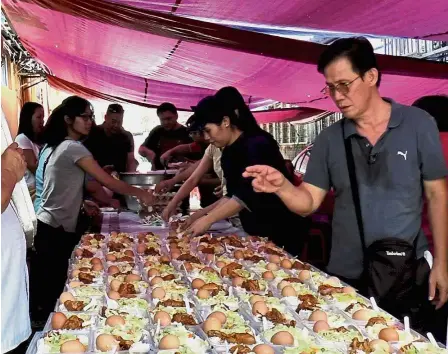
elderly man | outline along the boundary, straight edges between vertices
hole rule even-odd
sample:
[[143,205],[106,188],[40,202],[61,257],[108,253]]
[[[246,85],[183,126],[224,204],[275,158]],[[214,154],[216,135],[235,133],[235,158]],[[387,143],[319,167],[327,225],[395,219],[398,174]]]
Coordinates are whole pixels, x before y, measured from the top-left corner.
[[[380,96],[379,87],[381,76],[371,44],[365,38],[350,38],[337,40],[325,50],[319,61],[318,70],[324,75],[326,83],[323,92],[331,97],[345,118],[324,130],[316,139],[303,183],[296,188],[277,171],[267,166],[254,166],[247,169],[245,176],[254,178],[252,184],[257,191],[277,194],[292,211],[306,216],[317,210],[331,187],[335,192],[335,206],[333,222],[333,241],[328,271],[342,278],[356,287],[379,291],[387,300],[383,304],[400,315],[409,310],[406,302],[398,300],[400,292],[408,294],[402,286],[415,280],[408,272],[414,265],[426,266],[422,256],[427,248],[427,241],[421,229],[422,209],[422,194],[426,193],[434,241],[434,260],[429,279],[429,299],[437,301],[437,308],[441,307],[448,299],[447,225],[448,199],[446,182],[447,170],[436,124],[429,114],[417,108],[404,106]],[[383,271],[373,276],[371,271],[380,256],[397,273],[396,277]],[[405,265],[395,266],[405,259],[409,260]],[[410,276],[406,278],[400,276],[403,272]],[[412,295],[405,298],[412,302]],[[384,282],[378,285],[378,278]],[[380,255],[378,246],[383,248]]]

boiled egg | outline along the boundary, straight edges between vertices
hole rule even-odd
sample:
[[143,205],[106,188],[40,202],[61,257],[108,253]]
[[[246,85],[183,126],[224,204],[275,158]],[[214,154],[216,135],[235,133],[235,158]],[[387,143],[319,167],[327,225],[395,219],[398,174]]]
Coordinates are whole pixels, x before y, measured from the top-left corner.
[[221,269],[222,268],[226,265],[226,263],[222,261],[217,261],[216,264],[217,267]]
[[167,335],[166,335],[160,340],[159,345],[159,349],[164,350],[169,350],[178,349],[180,345],[180,342],[178,337],[174,335],[169,334]]
[[110,262],[114,262],[118,259],[117,258],[115,255],[111,254],[107,254],[106,256],[106,260]]
[[131,250],[126,250],[124,253],[125,255],[130,257],[134,257],[134,252]]
[[293,287],[288,285],[289,286],[285,286],[282,290],[282,296],[285,297],[295,297],[297,294],[294,288]]
[[92,265],[97,264],[102,264],[102,262],[99,258],[95,257],[93,258],[92,258],[90,262]]
[[163,311],[159,311],[155,314],[154,318],[154,322],[157,323],[159,320],[161,326],[167,326],[171,324],[171,318],[169,314],[167,312]]
[[69,292],[63,292],[60,296],[59,298],[61,303],[63,304],[67,301],[75,301],[75,297]]
[[320,332],[329,330],[330,328],[329,324],[325,321],[321,320],[322,321],[318,321],[314,324],[313,329],[314,332],[318,333]]
[[105,324],[111,327],[118,327],[124,325],[125,325],[125,319],[121,316],[117,315],[113,315],[109,317],[108,317]]
[[103,263],[97,263],[92,265],[92,270],[95,271],[102,271],[104,268],[102,264]]
[[355,294],[356,292],[357,291],[353,288],[349,286],[345,287],[343,287],[343,293],[351,294]]
[[141,254],[145,252],[146,248],[147,247],[143,244],[139,244],[137,247],[137,253]]
[[250,297],[249,301],[252,306],[257,302],[262,301],[264,301],[264,298],[262,296],[258,295],[254,295]]
[[102,352],[107,352],[112,350],[116,348],[118,344],[118,342],[112,335],[106,334],[100,334],[96,339],[96,347]]
[[310,279],[311,275],[310,271],[306,270],[302,270],[299,274],[299,276],[298,277],[300,281],[304,282]]
[[219,318],[211,317],[206,320],[203,325],[203,328],[206,333],[210,331],[217,331],[221,330],[222,326],[222,323]]
[[141,280],[141,277],[139,275],[135,274],[128,274],[125,278],[125,282],[136,282]]
[[86,351],[86,347],[78,340],[70,340],[63,343],[60,348],[60,352],[63,353],[82,353]]
[[210,297],[210,292],[206,289],[199,289],[197,293],[198,298],[202,299],[206,299]]
[[119,268],[116,266],[111,266],[108,268],[108,272],[111,276],[112,275],[116,274],[120,272]]
[[171,249],[171,250],[170,254],[172,259],[176,259],[180,257],[181,253],[180,250],[176,249]]
[[273,280],[275,277],[274,273],[271,271],[267,271],[262,274],[263,279],[268,280]]
[[159,287],[157,288],[155,288],[152,292],[152,296],[154,299],[158,299],[160,300],[164,299],[166,295],[166,291],[163,288]]
[[153,278],[151,277],[158,276],[160,275],[160,271],[158,269],[152,268],[148,270],[148,277]]
[[74,288],[75,288],[79,287],[83,285],[83,283],[78,281],[73,281],[69,283],[69,287],[73,289]]
[[120,299],[121,296],[120,295],[117,291],[110,290],[108,293],[108,297],[113,300],[117,300]]
[[221,323],[223,325],[225,324],[227,320],[227,317],[223,312],[217,311],[213,312],[207,317],[207,319],[214,318],[218,319]]
[[170,258],[168,256],[164,255],[165,256],[160,257],[160,262],[163,263],[168,263],[170,262]]
[[113,279],[110,284],[110,289],[113,291],[118,291],[122,283],[118,280],[117,279]]
[[79,257],[83,254],[83,249],[81,248],[77,248],[75,251],[75,255]]
[[279,264],[281,260],[281,258],[277,255],[270,255],[269,258],[269,262],[276,263],[274,264]]
[[367,321],[375,315],[374,312],[368,309],[360,309],[353,313],[352,317],[354,320],[361,321]]
[[51,322],[52,328],[55,330],[61,330],[67,320],[67,318],[64,313],[59,312],[57,312],[53,314]]
[[283,280],[277,285],[277,289],[279,290],[283,290],[283,288],[290,285],[290,283],[288,281],[284,280]]
[[244,278],[240,277],[241,276],[237,276],[232,279],[232,285],[235,287],[241,287],[244,281]]
[[155,277],[151,279],[150,284],[153,286],[163,282],[164,281],[162,277],[158,276],[155,276]]
[[397,331],[395,329],[391,328],[385,328],[380,331],[378,337],[383,340],[387,342],[392,342],[399,341],[399,335]]
[[280,264],[282,268],[287,269],[291,269],[292,267],[292,263],[289,259],[285,259],[283,260],[282,260]]
[[254,303],[252,307],[252,313],[255,315],[260,315],[265,316],[266,314],[269,310],[265,302],[263,301],[259,301],[255,303]]
[[71,274],[73,279],[74,278],[75,278],[79,275],[80,271],[81,270],[76,269],[74,270],[73,270]]
[[256,354],[275,354],[275,352],[273,348],[267,344],[259,344],[253,348],[253,352]]
[[192,285],[193,289],[199,289],[203,286],[205,285],[205,281],[199,278],[197,278],[192,281]]
[[275,271],[279,269],[278,265],[275,263],[271,262],[266,265],[266,269],[271,271]]
[[316,322],[319,321],[323,321],[327,322],[328,321],[328,317],[326,313],[324,311],[320,310],[316,310],[312,312],[308,319],[310,321]]
[[286,346],[290,346],[294,344],[294,339],[292,335],[289,332],[285,331],[280,331],[276,333],[276,334],[272,336],[271,341],[273,344],[278,345]]

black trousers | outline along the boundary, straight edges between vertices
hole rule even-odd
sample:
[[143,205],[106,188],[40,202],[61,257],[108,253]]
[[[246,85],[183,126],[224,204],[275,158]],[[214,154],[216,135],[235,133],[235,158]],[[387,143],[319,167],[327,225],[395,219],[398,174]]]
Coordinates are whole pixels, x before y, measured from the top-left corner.
[[55,304],[63,289],[67,278],[68,264],[74,247],[78,244],[80,237],[75,233],[66,232],[62,227],[55,228],[40,221],[38,221],[37,231],[34,242],[36,253],[33,258],[30,269],[30,292],[32,319],[37,320],[46,319],[50,313],[54,310]]

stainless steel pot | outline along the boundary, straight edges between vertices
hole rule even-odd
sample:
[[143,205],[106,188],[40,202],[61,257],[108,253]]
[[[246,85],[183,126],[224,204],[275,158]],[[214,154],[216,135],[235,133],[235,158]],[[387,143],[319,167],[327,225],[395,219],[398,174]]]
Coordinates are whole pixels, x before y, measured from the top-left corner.
[[[120,180],[121,180],[135,187],[141,188],[148,189],[154,186],[160,182],[166,179],[172,178],[177,172],[177,170],[160,170],[158,171],[153,171],[145,173],[120,173]],[[132,196],[125,196],[125,199],[128,209],[135,212],[138,212],[140,208],[138,202],[136,198]]]

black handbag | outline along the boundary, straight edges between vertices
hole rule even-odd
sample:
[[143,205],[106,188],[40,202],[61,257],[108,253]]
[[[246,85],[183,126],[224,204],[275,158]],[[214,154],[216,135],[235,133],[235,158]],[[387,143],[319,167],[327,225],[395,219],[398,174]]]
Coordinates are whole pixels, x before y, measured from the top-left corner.
[[428,264],[424,258],[417,259],[416,250],[417,236],[412,244],[403,240],[395,238],[386,238],[376,241],[369,245],[366,244],[358,185],[352,147],[352,142],[350,138],[345,139],[344,130],[345,122],[345,117],[342,123],[342,136],[344,141],[346,157],[352,195],[363,253],[363,270],[361,282],[365,288],[360,290],[368,297],[374,297],[380,307],[391,313],[401,320],[406,315],[410,316],[415,326],[419,320],[419,313],[423,304],[428,303],[428,284],[430,269]]

